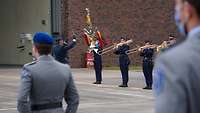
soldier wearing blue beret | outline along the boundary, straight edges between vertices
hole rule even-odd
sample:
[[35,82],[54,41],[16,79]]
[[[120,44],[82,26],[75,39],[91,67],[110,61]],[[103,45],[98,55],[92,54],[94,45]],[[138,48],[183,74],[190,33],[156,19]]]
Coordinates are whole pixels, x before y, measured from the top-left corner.
[[[53,38],[48,34],[43,32],[39,32],[34,35],[33,40],[33,53],[36,58],[36,61],[24,65],[22,70],[21,77],[21,83],[17,101],[17,108],[19,112],[20,113],[76,113],[78,107],[79,101],[79,96],[72,76],[71,71],[68,65],[62,64],[56,61],[51,55],[52,48],[53,44]],[[62,107],[62,102],[64,98],[65,100],[68,105],[66,109],[66,111],[64,111]]]

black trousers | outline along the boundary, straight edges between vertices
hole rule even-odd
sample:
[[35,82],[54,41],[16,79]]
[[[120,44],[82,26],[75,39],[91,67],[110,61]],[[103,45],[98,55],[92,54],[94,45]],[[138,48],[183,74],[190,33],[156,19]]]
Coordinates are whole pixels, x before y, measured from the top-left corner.
[[96,78],[96,81],[102,81],[102,60],[100,55],[96,54],[94,54],[94,66]]
[[127,85],[128,84],[129,76],[128,74],[130,61],[127,55],[120,55],[119,59],[120,67],[122,78],[122,84]]
[[129,69],[128,65],[120,65],[120,67],[122,78],[122,84],[127,85],[128,83],[129,78],[128,73]]
[[153,63],[150,59],[149,61],[147,60],[145,61],[143,61],[143,73],[145,78],[146,84],[147,86],[152,87],[152,83],[154,82],[152,80],[153,76],[152,78],[153,67]]

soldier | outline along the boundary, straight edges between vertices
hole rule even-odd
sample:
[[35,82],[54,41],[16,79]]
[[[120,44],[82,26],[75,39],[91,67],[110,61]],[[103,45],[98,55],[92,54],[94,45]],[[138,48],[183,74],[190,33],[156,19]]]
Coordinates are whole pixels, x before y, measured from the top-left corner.
[[64,41],[63,37],[58,38],[58,43],[55,47],[54,45],[53,51],[53,55],[57,61],[59,61],[61,63],[65,64],[69,64],[69,60],[68,51],[73,48],[75,47],[76,43],[76,38],[74,34],[73,39],[71,43],[69,43],[65,41]]
[[168,44],[167,44],[169,48],[173,47],[176,43],[176,39],[173,35],[169,35],[169,37]]
[[200,0],[176,0],[175,13],[175,20],[181,34],[186,37],[184,41],[175,47],[169,49],[160,55],[156,60],[154,72],[154,89],[156,96],[156,110],[155,108],[156,113],[200,113],[200,96],[199,98],[200,92],[200,87],[199,89],[200,83],[200,45],[199,47],[200,41]]
[[[68,65],[62,64],[54,60],[54,58],[50,55],[51,53],[53,42],[53,38],[49,35],[48,34],[43,32],[38,32],[40,33],[36,33],[33,39],[34,44],[33,49],[34,56],[38,59],[34,62],[27,64],[25,64],[22,70],[21,79],[21,84],[17,101],[17,106],[19,113],[76,113],[78,107],[79,101],[79,96],[76,88],[74,82],[70,69]],[[64,98],[68,105],[65,112],[62,107],[62,102],[63,98]]]
[[145,41],[145,46],[144,46],[141,48],[139,48],[140,53],[141,51],[140,56],[143,57],[143,73],[145,77],[146,85],[147,86],[142,89],[152,89],[152,82],[153,84],[152,79],[153,65],[153,61],[154,49],[150,47],[150,41]]
[[95,48],[92,52],[93,52],[94,60],[93,62],[94,64],[95,73],[96,77],[96,81],[92,84],[101,84],[102,80],[102,59],[100,53],[99,55],[99,51],[101,51],[101,47],[99,45],[98,41],[96,41]]
[[166,50],[170,49],[175,46],[176,46],[177,42],[175,37],[174,36],[170,34],[167,41],[164,42],[166,42],[166,46],[167,47],[163,48],[163,52]]
[[129,46],[126,44],[125,43],[126,41],[124,37],[121,37],[121,42],[116,46],[115,51],[114,53],[118,55],[119,55],[119,63],[122,76],[122,84],[118,86],[121,87],[128,87],[128,82],[129,78],[128,74],[130,61],[128,55],[125,53],[129,50]]

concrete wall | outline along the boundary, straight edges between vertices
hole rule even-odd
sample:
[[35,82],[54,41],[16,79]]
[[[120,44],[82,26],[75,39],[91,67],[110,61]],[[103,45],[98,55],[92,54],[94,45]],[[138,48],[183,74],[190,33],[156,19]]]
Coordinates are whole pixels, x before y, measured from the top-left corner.
[[16,60],[19,60],[19,56],[15,54],[17,54],[17,37],[16,28],[17,30],[16,22],[16,14],[17,16],[16,11],[17,6],[16,5],[17,1],[15,0],[1,0],[0,3],[1,4],[0,11],[1,18],[0,19],[0,53],[1,51],[0,60],[1,64],[9,64],[13,62],[16,62]]
[[[102,32],[104,37],[114,41],[119,39],[121,36],[125,36],[129,38],[133,39],[134,43],[130,46],[133,48],[137,44],[143,44],[144,40],[149,39],[158,44],[162,41],[168,38],[168,34],[171,33],[178,37],[176,27],[174,23],[174,0],[63,0],[63,33],[67,36],[71,36],[71,30],[78,31],[79,33],[83,33],[83,29],[85,24],[84,18],[85,14],[84,10],[87,6],[91,11],[92,20],[95,26]],[[84,67],[84,54],[87,48],[87,47],[82,39],[80,39],[75,49],[70,52],[70,60],[72,67]],[[117,56],[111,53],[103,56],[103,66],[116,66],[118,61]],[[131,60],[133,64],[140,64],[141,60],[137,54],[132,54],[134,55],[130,55]]]
[[[32,51],[31,50],[31,42],[27,40],[25,40],[25,44],[20,43],[20,34],[23,33],[29,33],[33,34],[38,31],[44,31],[49,32],[51,31],[50,10],[50,0],[0,0],[0,16],[1,14],[0,23],[0,53],[1,51],[0,60],[0,64],[23,64],[27,62],[31,61],[31,57],[27,54]],[[25,45],[24,51],[20,51],[20,49],[17,49],[17,46],[22,46],[20,45]],[[44,19],[43,24],[42,23],[42,19],[43,21]]]

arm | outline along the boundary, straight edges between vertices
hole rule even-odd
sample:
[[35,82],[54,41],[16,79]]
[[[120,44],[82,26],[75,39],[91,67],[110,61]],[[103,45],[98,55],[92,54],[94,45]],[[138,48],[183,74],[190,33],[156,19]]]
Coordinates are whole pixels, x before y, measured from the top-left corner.
[[123,54],[127,54],[125,53],[129,50],[129,46],[127,45],[125,46],[124,47],[122,51],[123,51]]
[[66,45],[66,43],[64,46],[65,50],[69,50],[75,47],[76,43],[76,39],[72,39],[74,40],[70,43]]
[[147,57],[152,58],[154,54],[154,49],[150,49],[146,52],[147,56]]
[[144,55],[144,51],[140,51],[140,56],[143,57]]
[[29,72],[24,68],[23,68],[21,76],[21,83],[19,92],[17,102],[17,108],[19,112],[20,113],[31,113],[30,102],[28,101],[30,96],[31,86],[31,76]]
[[64,97],[67,104],[66,113],[76,113],[77,109],[78,109],[79,101],[79,95],[75,85],[74,81],[72,77],[72,75],[70,72],[69,82],[65,91],[65,93]]
[[114,54],[119,55],[120,53],[120,49],[119,48],[115,48],[114,50]]
[[173,63],[169,63],[168,60],[160,60],[156,62],[156,65],[154,71],[154,75],[153,79],[154,79],[153,83],[154,90],[156,97],[156,113],[187,113],[187,99],[185,89],[182,81],[178,76],[183,73],[178,70],[178,69],[172,66],[174,65]]

